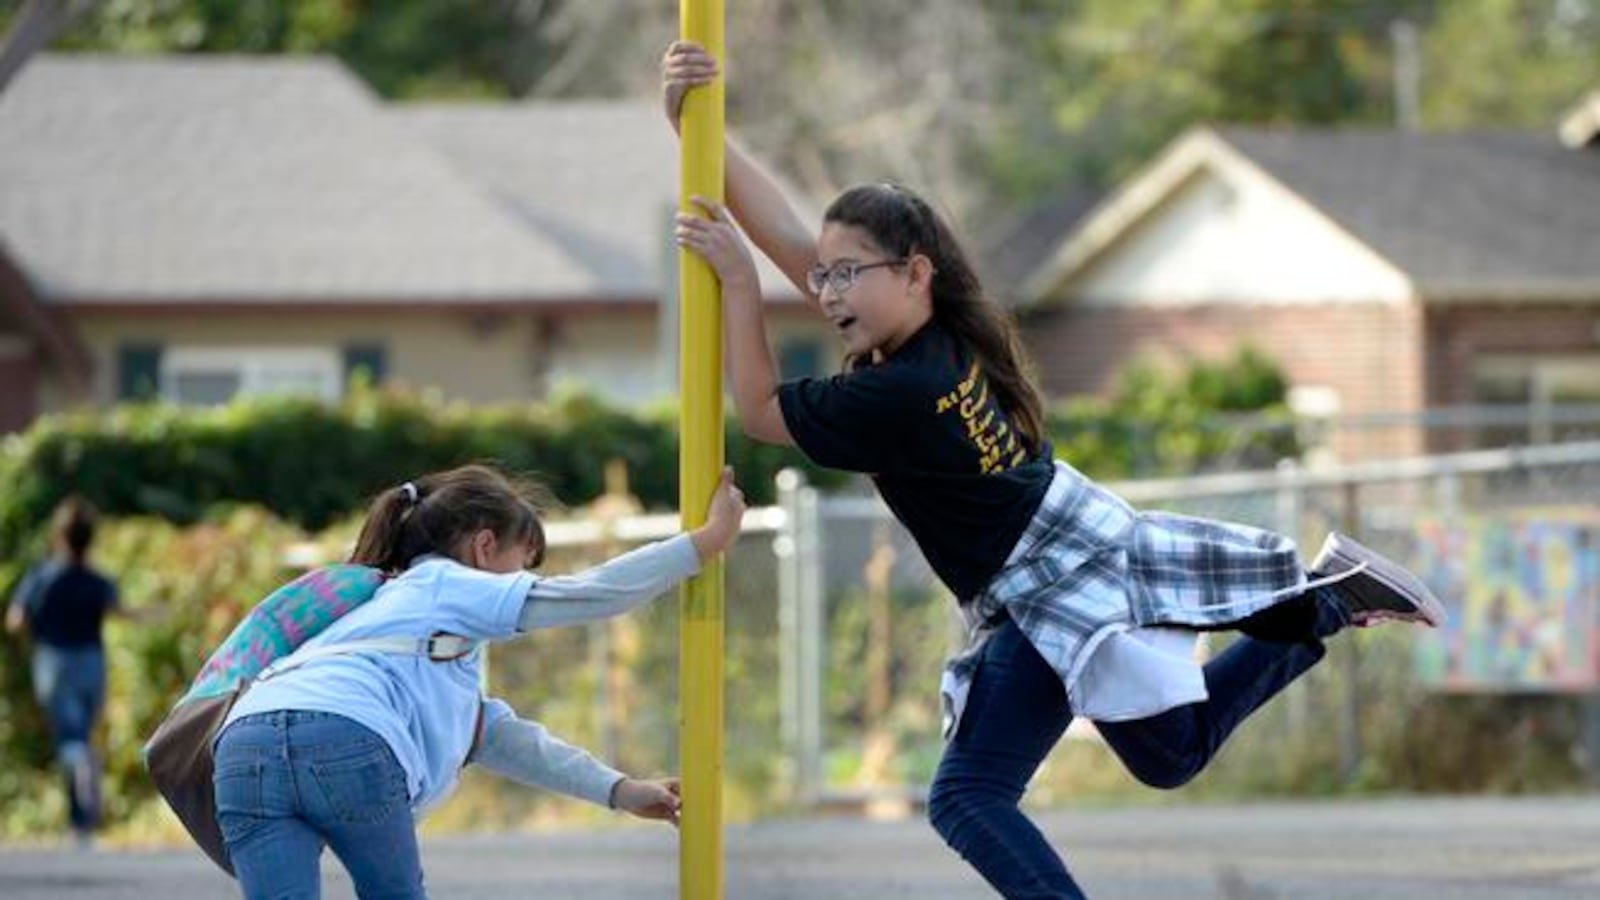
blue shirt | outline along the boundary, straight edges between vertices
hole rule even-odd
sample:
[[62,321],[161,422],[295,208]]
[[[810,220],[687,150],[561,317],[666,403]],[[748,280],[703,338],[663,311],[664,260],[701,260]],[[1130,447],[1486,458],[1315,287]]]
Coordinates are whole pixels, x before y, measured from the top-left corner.
[[[387,742],[408,776],[413,808],[424,811],[451,793],[473,744],[480,710],[481,647],[456,661],[434,661],[425,656],[360,652],[319,659],[249,689],[230,712],[229,722],[255,713],[286,709],[323,711],[345,716],[372,730]],[[536,577],[528,571],[497,575],[439,557],[427,557],[381,587],[373,600],[344,616],[306,644],[307,648],[370,638],[399,637],[423,638],[442,632],[480,640],[507,638],[518,633],[521,611]]]

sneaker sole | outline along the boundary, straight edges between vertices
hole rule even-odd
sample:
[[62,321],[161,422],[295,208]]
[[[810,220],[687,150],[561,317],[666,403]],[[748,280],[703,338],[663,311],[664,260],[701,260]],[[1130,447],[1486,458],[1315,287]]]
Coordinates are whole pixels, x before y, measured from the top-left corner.
[[1441,627],[1448,617],[1442,605],[1424,583],[1412,573],[1380,554],[1338,533],[1332,533],[1324,552],[1339,560],[1352,566],[1367,564],[1366,573],[1394,592],[1412,601],[1425,622],[1432,627]]

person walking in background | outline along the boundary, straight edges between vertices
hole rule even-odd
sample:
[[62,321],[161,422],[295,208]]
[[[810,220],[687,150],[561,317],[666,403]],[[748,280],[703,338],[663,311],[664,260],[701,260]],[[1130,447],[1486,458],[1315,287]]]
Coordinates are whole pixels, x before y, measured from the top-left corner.
[[48,720],[57,763],[61,767],[68,796],[71,826],[81,845],[89,844],[100,815],[100,773],[91,738],[104,702],[106,687],[106,664],[101,631],[106,615],[118,609],[117,585],[90,565],[89,558],[95,534],[96,514],[92,506],[78,498],[68,498],[55,509],[50,530],[51,556],[27,571],[12,598],[6,618],[7,629],[13,633],[27,632],[32,638],[32,678],[35,695]]

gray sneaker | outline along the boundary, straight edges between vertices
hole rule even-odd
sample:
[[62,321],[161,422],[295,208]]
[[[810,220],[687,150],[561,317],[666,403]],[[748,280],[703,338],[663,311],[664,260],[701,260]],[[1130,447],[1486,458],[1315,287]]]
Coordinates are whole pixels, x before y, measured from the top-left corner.
[[1307,572],[1313,580],[1349,573],[1347,577],[1332,585],[1333,592],[1344,604],[1352,625],[1364,627],[1384,621],[1420,622],[1437,628],[1447,620],[1444,608],[1422,581],[1398,564],[1344,535],[1332,532]]

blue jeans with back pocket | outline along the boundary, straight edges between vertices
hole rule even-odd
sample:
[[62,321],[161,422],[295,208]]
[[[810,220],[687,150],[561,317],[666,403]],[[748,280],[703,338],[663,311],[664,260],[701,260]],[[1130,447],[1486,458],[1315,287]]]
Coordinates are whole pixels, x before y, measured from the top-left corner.
[[245,900],[296,900],[320,897],[319,861],[324,847],[331,848],[349,872],[361,900],[409,900],[426,897],[406,774],[383,739],[362,725],[332,713],[287,710],[247,716],[229,725],[216,743],[214,780],[219,823]]

